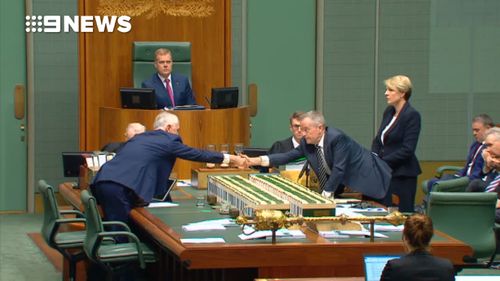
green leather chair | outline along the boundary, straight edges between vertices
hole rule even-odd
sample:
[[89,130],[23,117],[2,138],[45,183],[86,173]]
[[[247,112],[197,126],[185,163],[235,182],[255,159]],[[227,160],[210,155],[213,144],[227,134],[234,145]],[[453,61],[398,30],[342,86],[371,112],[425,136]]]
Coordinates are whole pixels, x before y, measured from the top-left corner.
[[[495,227],[495,213],[497,197],[497,193],[459,192],[431,192],[430,195],[427,213],[433,220],[434,228],[443,232],[470,245],[474,252],[472,257],[464,257],[464,262],[468,263],[465,267],[489,267],[494,260],[496,250]],[[477,263],[477,259],[482,259],[489,258],[488,262],[484,264]]]
[[155,51],[160,48],[168,48],[172,53],[174,63],[173,68],[173,72],[182,74],[188,77],[188,79],[192,85],[191,72],[192,74],[191,57],[191,42],[133,42],[132,69],[133,67],[133,84],[135,88],[140,88],[143,81],[150,78],[156,71],[154,67]]
[[[449,192],[456,191],[464,191],[468,184],[468,178],[465,184],[465,179],[461,178],[456,179],[451,179],[451,182],[445,184],[448,180],[441,183],[437,183],[432,186],[432,191],[435,191],[435,187],[439,189],[436,191],[446,192],[451,191]],[[453,174],[461,170],[464,167],[454,166],[440,166],[436,170],[435,178],[440,179],[446,174]],[[421,189],[426,196],[429,192],[428,187],[428,180],[424,180],[421,185]],[[437,187],[436,184],[440,184]]]
[[[126,269],[130,266],[138,263],[141,268],[145,268],[146,263],[154,263],[156,260],[154,252],[146,245],[140,242],[136,235],[129,231],[105,231],[97,207],[96,200],[87,190],[83,190],[81,194],[81,199],[84,206],[85,212],[87,218],[86,235],[83,248],[89,259],[98,264],[106,270],[108,274],[108,279],[112,280],[115,274],[119,273]],[[127,237],[130,242],[115,244],[103,243],[107,237],[114,239],[119,237]]]
[[[59,210],[54,193],[53,187],[47,184],[45,180],[40,180],[38,183],[40,194],[41,192],[44,207],[43,222],[41,232],[43,238],[48,245],[62,254],[64,258],[68,260],[69,264],[69,276],[70,280],[75,280],[76,272],[76,263],[86,257],[83,250],[83,246],[85,235],[85,231],[76,231],[64,232],[60,231],[60,227],[65,224],[82,223],[86,223],[81,212],[73,210]],[[63,215],[76,215],[78,218],[64,218]]]

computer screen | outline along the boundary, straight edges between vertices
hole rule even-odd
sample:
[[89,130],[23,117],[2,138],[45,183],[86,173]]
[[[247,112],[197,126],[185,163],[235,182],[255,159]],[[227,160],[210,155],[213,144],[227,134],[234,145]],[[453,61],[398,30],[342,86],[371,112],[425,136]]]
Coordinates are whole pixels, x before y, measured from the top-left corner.
[[212,88],[211,97],[211,106],[210,104],[211,109],[233,108],[238,106],[238,100],[239,92],[238,87],[227,87],[225,88]]
[[84,151],[82,152],[62,152],[63,167],[63,171],[64,177],[79,177],[80,171],[80,166],[84,165],[85,166],[86,164],[85,155],[92,154],[92,152],[88,152]]
[[154,88],[129,88],[122,87],[120,90],[122,108],[137,109],[157,109],[157,104],[155,92]]
[[365,280],[368,281],[379,281],[383,270],[387,262],[387,261],[398,258],[402,255],[390,254],[385,255],[381,254],[382,255],[365,255],[364,258]]

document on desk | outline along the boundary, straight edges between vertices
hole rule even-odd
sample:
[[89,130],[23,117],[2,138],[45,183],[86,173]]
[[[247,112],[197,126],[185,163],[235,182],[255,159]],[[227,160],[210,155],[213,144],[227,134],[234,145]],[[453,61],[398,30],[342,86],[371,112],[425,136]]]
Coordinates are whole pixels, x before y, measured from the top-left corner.
[[182,226],[183,231],[194,231],[213,230],[225,230],[227,225],[228,226],[236,225],[234,220],[232,219],[228,219],[224,218],[226,219],[220,219],[208,220],[199,222],[191,223]]
[[374,225],[374,229],[375,231],[390,232],[402,232],[404,229],[404,225],[400,225],[396,226],[388,224],[376,224]]
[[160,208],[175,207],[179,206],[179,204],[170,202],[152,202],[146,207],[149,208]]
[[[305,234],[300,230],[294,230],[280,229],[276,231],[276,237],[287,238],[305,238]],[[248,240],[272,237],[272,231],[270,230],[264,230],[262,231],[256,231],[253,233],[249,235],[247,235],[243,233],[237,236],[242,240]]]
[[[346,230],[344,231],[339,231],[339,234],[347,235],[352,236],[370,236],[370,232],[366,230],[359,230],[361,231],[353,230]],[[374,235],[374,237],[379,238],[388,238],[388,236],[380,233],[375,232]]]
[[322,237],[327,238],[347,238],[351,237],[349,235],[341,234],[337,231],[332,230],[330,231],[319,231],[319,233]]
[[176,183],[178,187],[186,187],[191,186],[191,180],[189,179],[183,179],[181,180],[177,180],[177,183]]
[[210,243],[225,243],[225,240],[222,238],[181,238],[180,240],[182,244],[191,243],[195,244]]

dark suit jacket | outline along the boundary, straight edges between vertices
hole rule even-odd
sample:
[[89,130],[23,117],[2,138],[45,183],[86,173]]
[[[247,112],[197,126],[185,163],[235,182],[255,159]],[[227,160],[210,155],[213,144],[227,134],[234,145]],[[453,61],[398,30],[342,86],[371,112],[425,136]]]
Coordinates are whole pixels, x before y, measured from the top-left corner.
[[221,163],[223,160],[223,154],[218,152],[213,152],[200,150],[184,145],[181,139],[178,135],[167,133],[161,130],[155,130],[136,135],[134,138],[130,139],[122,149],[112,160],[105,163],[94,178],[93,184],[103,181],[111,181],[122,185],[134,191],[136,195],[146,202],[151,202],[153,195],[165,193],[168,183],[169,176],[174,165],[177,157],[188,160],[206,162]]
[[282,153],[284,153],[294,149],[293,143],[292,138],[293,140],[293,136],[283,140],[277,141],[272,145],[269,151],[269,154]]
[[[482,169],[484,165],[484,160],[481,153],[484,148],[481,143],[476,141],[472,143],[469,149],[466,162],[465,167],[458,172],[457,171],[457,175],[461,177],[466,176],[469,165],[473,165],[472,166],[471,172],[468,177],[472,180],[481,178],[482,174]],[[477,155],[475,159],[474,158],[477,152]]]
[[388,261],[382,273],[381,281],[403,280],[406,281],[450,281],[455,280],[455,271],[452,263],[448,260],[441,258],[432,256],[429,252],[423,251],[416,251],[400,258]]
[[124,145],[127,142],[113,142],[106,144],[103,148],[102,146],[101,151],[105,151],[109,152],[118,153]]
[[[369,151],[364,148],[349,137],[339,130],[334,128],[326,128],[324,139],[324,145],[325,159],[328,165],[331,169],[331,173],[325,186],[325,191],[334,192],[341,185],[348,186],[355,190],[371,197],[378,198],[384,197],[388,189],[391,177],[391,170],[387,164]],[[305,156],[313,170],[318,174],[319,168],[318,160],[316,156],[316,149],[314,145],[308,144],[303,138],[300,145],[296,148],[286,153],[276,154],[269,155],[270,165],[276,166],[288,163],[295,159]]]
[[[197,104],[189,82],[188,78],[182,75],[173,73],[172,72],[171,77],[172,88],[174,95],[175,106],[192,105]],[[164,85],[156,72],[150,79],[143,81],[141,87],[144,88],[154,88],[157,100],[157,104],[158,108],[172,107],[172,104],[170,98]]]
[[414,109],[408,102],[400,113],[398,118],[386,133],[383,145],[380,139],[381,133],[390,122],[395,112],[394,107],[390,106],[384,111],[382,121],[377,134],[372,143],[372,151],[378,154],[380,158],[384,160],[393,170],[392,177],[403,176],[416,177],[422,172],[418,161],[416,157],[415,152],[418,141],[421,125],[421,118],[419,112]]

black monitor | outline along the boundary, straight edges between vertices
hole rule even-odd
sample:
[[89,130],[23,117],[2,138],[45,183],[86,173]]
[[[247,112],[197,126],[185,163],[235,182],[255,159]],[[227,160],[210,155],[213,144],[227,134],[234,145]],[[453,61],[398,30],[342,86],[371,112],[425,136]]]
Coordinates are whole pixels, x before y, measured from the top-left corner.
[[84,165],[85,166],[86,164],[85,155],[91,154],[93,152],[62,152],[63,168],[64,177],[79,177],[80,171],[80,166]]
[[269,149],[267,148],[260,148],[250,147],[247,147],[243,148],[243,154],[244,154],[250,157],[257,157],[267,155],[269,154]]
[[233,108],[238,106],[238,100],[239,92],[238,87],[227,87],[225,88],[212,88],[211,97],[211,106],[210,104],[211,109]]
[[121,87],[120,90],[122,108],[137,109],[157,109],[157,102],[154,88],[129,88]]

